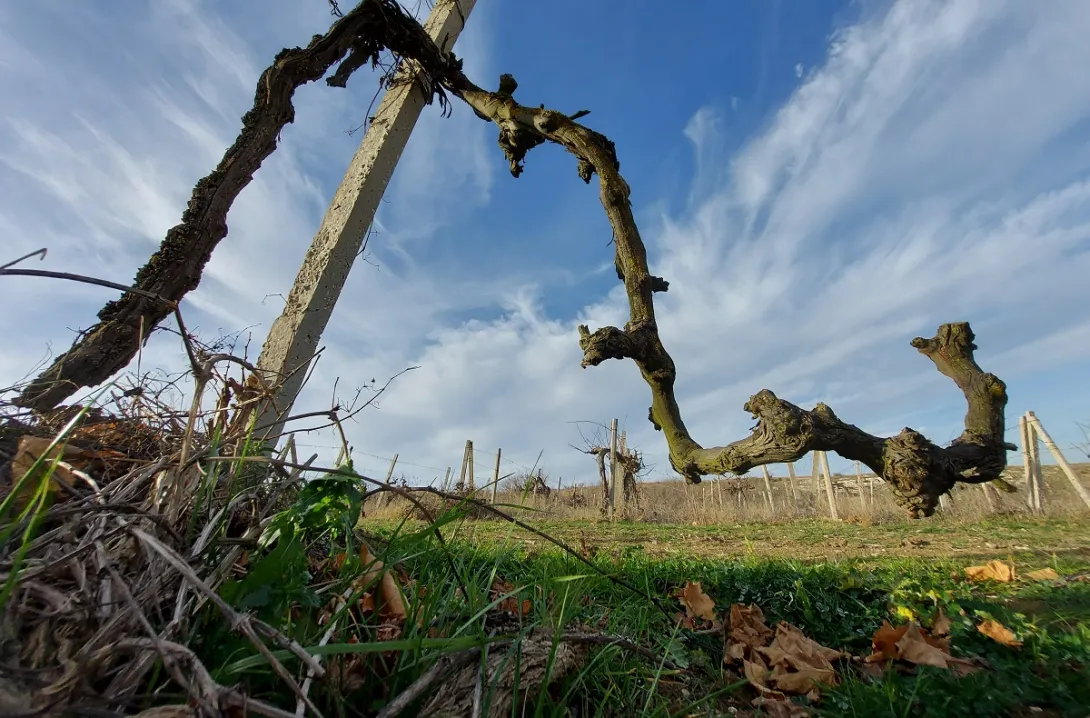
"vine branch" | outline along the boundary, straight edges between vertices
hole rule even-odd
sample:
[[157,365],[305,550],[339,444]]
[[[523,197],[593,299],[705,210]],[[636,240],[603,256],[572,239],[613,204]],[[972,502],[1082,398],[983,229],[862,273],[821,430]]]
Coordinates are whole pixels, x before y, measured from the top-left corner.
[[[421,26],[394,0],[364,0],[350,12],[339,17],[325,35],[315,35],[306,48],[283,49],[257,81],[253,106],[242,118],[242,130],[215,170],[197,182],[180,223],[169,230],[159,249],[137,273],[133,290],[126,290],[119,299],[110,302],[98,313],[98,322],[78,338],[69,351],[62,354],[12,401],[15,405],[42,411],[51,409],[83,387],[99,385],[129,364],[154,327],[172,314],[171,306],[198,286],[204,268],[216,246],[228,235],[227,214],[235,199],[250,182],[264,160],[275,151],[283,128],[294,120],[293,94],[298,87],[324,77],[336,65],[340,65],[325,81],[331,87],[344,87],[353,72],[368,63],[375,67],[384,49],[419,60],[423,68],[417,77],[430,103],[436,96],[445,110],[447,97],[432,73],[460,72],[459,60],[441,52]],[[166,301],[151,301],[149,294]],[[339,16],[335,2],[331,10]]]
[[974,335],[968,323],[943,324],[933,339],[916,338],[910,343],[960,388],[968,404],[964,433],[948,447],[942,448],[909,427],[892,437],[877,437],[841,420],[828,405],[820,404],[808,412],[765,389],[752,396],[744,406],[758,421],[750,436],[724,446],[706,448],[697,443],[686,428],[674,392],[676,366],[660,339],[652,295],[669,289],[667,281],[650,273],[646,250],[632,212],[629,186],[621,175],[614,142],[558,111],[519,105],[512,96],[517,84],[510,75],[502,75],[498,92],[485,91],[459,74],[445,80],[452,92],[470,105],[478,116],[499,126],[499,143],[516,178],[522,173],[527,152],[546,142],[558,143],[576,157],[578,174],[586,183],[597,173],[602,204],[613,231],[617,273],[626,291],[631,316],[623,328],[608,326],[592,331],[586,326],[578,327],[583,367],[596,366],[609,359],[632,359],[653,394],[648,419],[665,435],[672,467],[690,483],[699,483],[703,475],[742,474],[759,465],[791,462],[814,450],[830,451],[865,464],[884,479],[899,502],[915,517],[932,515],[940,497],[958,482],[979,483],[999,478],[1006,465],[1006,450],[1017,448],[1004,441],[1005,384],[994,375],[983,372],[974,359]]

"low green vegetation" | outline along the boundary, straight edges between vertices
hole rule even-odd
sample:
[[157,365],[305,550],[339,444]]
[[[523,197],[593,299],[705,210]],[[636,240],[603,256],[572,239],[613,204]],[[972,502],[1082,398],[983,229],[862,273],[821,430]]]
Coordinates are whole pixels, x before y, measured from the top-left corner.
[[[679,626],[679,588],[698,580],[723,619],[733,603],[759,605],[771,627],[788,621],[818,643],[851,654],[835,663],[840,683],[812,697],[795,697],[796,710],[819,716],[931,716],[1086,715],[1090,690],[1090,559],[1084,526],[1077,522],[996,520],[976,525],[953,525],[934,520],[865,527],[824,521],[717,527],[576,523],[535,525],[570,546],[568,551],[505,521],[469,521],[452,510],[440,519],[438,531],[421,522],[363,521],[347,532],[344,518],[356,515],[358,504],[314,491],[274,523],[282,530],[272,550],[253,552],[246,576],[223,585],[221,593],[237,609],[249,610],[325,661],[328,677],[315,681],[308,695],[328,716],[376,715],[442,660],[454,674],[437,683],[449,694],[429,709],[469,710],[472,703],[504,706],[502,716],[664,716],[763,715],[752,703],[757,694],[739,670],[724,665],[723,630]],[[250,696],[290,709],[296,701],[265,659],[210,606],[192,630],[192,646],[220,685],[239,684]],[[928,622],[940,611],[951,619],[952,655],[971,659],[981,668],[966,676],[926,665],[892,664],[876,674],[864,670],[874,634],[884,623]],[[379,557],[405,595],[405,614],[386,607],[379,571],[369,583],[361,580],[360,539]],[[968,581],[963,568],[987,556],[1013,560],[1019,578],[1009,583]],[[976,627],[989,618],[1010,629],[1021,646],[1006,646],[980,633]],[[550,637],[554,632],[598,637],[564,653]],[[273,654],[294,675],[304,674],[299,660],[283,648]],[[431,700],[435,684],[400,714],[415,715]],[[1027,580],[1025,571],[1052,567],[1059,579]],[[479,670],[483,650],[492,668],[488,675]],[[535,657],[543,635],[548,650]],[[508,666],[515,685],[502,678]]]

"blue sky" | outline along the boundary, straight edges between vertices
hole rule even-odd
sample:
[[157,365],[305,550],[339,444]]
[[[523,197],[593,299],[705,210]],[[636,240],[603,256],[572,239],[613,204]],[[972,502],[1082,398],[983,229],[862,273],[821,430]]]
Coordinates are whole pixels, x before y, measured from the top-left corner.
[[[910,425],[942,443],[958,435],[965,407],[959,392],[907,344],[945,321],[970,320],[978,334],[979,362],[1008,383],[1008,439],[1017,442],[1017,415],[1032,408],[1070,456],[1090,415],[1090,86],[1079,69],[1090,66],[1090,5],[1076,0],[1035,3],[994,0],[688,3],[673,17],[657,2],[614,3],[562,0],[545,5],[503,0],[479,0],[456,49],[477,84],[493,88],[501,71],[516,75],[519,98],[569,112],[589,108],[585,123],[615,140],[655,272],[672,283],[659,299],[661,336],[677,362],[679,402],[695,439],[709,446],[741,438],[752,424],[741,405],[763,387],[806,407],[825,400],[846,420],[885,435]],[[511,179],[490,127],[457,101],[450,119],[427,107],[380,208],[368,262],[357,262],[325,337],[325,352],[297,410],[328,407],[336,380],[339,393],[419,364],[348,428],[358,467],[380,475],[395,451],[405,473],[427,480],[459,461],[466,438],[475,440],[479,477],[489,474],[494,448],[502,446],[506,472],[542,460],[550,475],[591,481],[594,463],[568,446],[582,444],[577,423],[619,420],[659,473],[668,471],[664,443],[645,420],[649,394],[631,361],[580,370],[576,324],[622,324],[626,310],[596,189],[577,180],[573,159],[554,146],[532,151],[523,177]],[[324,0],[167,0],[122,4],[41,1],[0,4],[0,86],[6,99],[0,130],[0,236],[9,259],[46,245],[50,256],[34,266],[128,282],[181,214],[194,182],[209,171],[235,137],[261,71],[280,48],[304,44],[331,23]],[[377,78],[362,70],[344,91],[316,84],[296,93],[297,119],[229,214],[230,231],[182,311],[204,340],[242,331],[257,352],[360,137]],[[27,278],[0,281],[0,386],[21,378],[51,350],[58,354],[114,293],[99,288]],[[178,338],[163,333],[149,341],[141,367],[185,368]],[[333,447],[334,437],[326,431],[298,439],[304,446]]]

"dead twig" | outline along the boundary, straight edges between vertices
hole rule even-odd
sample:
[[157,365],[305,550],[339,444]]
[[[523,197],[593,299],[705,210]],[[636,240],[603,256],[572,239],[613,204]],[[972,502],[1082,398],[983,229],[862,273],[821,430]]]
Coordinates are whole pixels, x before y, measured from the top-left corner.
[[316,716],[323,715],[310,699],[303,694],[299,685],[258,636],[258,631],[271,638],[298,658],[319,677],[326,675],[324,669],[305,649],[270,626],[235,611],[212,589],[204,583],[176,552],[162,544],[158,539],[135,527],[128,526],[128,531],[136,538],[158,553],[196,589],[215,605],[227,620],[231,629],[245,636],[296,696],[302,699]]

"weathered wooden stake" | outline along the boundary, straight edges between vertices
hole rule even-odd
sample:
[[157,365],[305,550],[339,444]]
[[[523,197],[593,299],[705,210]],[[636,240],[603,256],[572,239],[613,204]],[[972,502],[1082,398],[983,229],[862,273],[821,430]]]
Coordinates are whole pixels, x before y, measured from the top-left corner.
[[[1033,411],[1027,413],[1028,421],[1044,443],[1086,506],[1090,508],[1090,493],[1083,486],[1072,468],[1058,447],[1044,428]],[[1037,475],[1041,475],[1038,461]],[[1044,484],[1040,482],[1039,486]]]
[[762,465],[761,467],[763,474],[764,483],[770,509],[773,515],[775,515],[775,507],[773,497],[770,474],[766,465]]
[[615,520],[615,511],[617,495],[617,471],[619,463],[617,458],[618,442],[618,419],[612,419],[610,427],[610,480],[608,506],[609,504],[608,518],[611,522]]
[[980,485],[990,512],[994,513],[997,509],[996,499],[993,495],[994,488],[992,487],[990,482],[985,482]]
[[467,489],[469,494],[473,495],[476,489],[475,484],[474,457],[475,451],[471,440],[467,442],[468,470],[468,484]]
[[829,501],[831,517],[835,520],[839,520],[839,515],[836,497],[832,482],[832,478],[827,458],[826,452],[822,451],[820,455],[821,464],[824,475],[824,482]]
[[1027,506],[1031,512],[1037,512],[1037,490],[1033,462],[1031,444],[1031,431],[1026,414],[1019,418],[1019,425],[1024,472],[1027,490],[1026,498]]
[[466,486],[466,475],[468,467],[469,457],[471,450],[471,441],[467,439],[464,449],[463,457],[460,470],[459,480],[456,485],[457,491],[464,491]]
[[[389,487],[392,477],[398,458],[398,454],[395,453],[391,461],[385,480],[385,484]],[[380,508],[386,503],[386,496],[391,492],[385,491],[380,494],[376,503],[378,508]]]
[[497,501],[497,497],[499,478],[501,460],[502,448],[498,448],[496,458],[493,476],[491,498],[491,502],[494,503]]
[[787,467],[789,478],[789,484],[793,503],[797,512],[798,506],[798,498],[796,486],[797,479],[793,462],[788,462]]
[[1040,463],[1039,440],[1035,425],[1029,420],[1029,411],[1025,416],[1027,423],[1028,448],[1030,460],[1030,477],[1031,481],[1030,494],[1032,501],[1032,511],[1039,514],[1043,513],[1043,474]]

